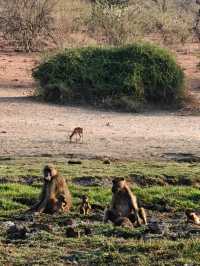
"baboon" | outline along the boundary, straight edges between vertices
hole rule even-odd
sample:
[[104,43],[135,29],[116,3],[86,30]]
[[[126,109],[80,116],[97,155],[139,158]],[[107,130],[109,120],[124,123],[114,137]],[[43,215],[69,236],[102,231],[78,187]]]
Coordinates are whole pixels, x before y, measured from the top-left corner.
[[66,230],[66,236],[72,238],[79,238],[80,236],[80,231],[79,231],[72,227],[68,227]]
[[112,188],[112,193],[113,193],[112,197],[111,206],[105,210],[104,218],[104,222],[106,222],[109,220],[115,224],[117,220],[117,219],[126,217],[127,218],[135,225],[141,225],[142,223],[147,224],[147,221],[145,211],[143,208],[139,209],[138,207],[137,200],[136,196],[132,193],[129,187],[124,178],[116,178],[111,182],[113,183]]
[[190,210],[186,210],[185,213],[187,217],[187,222],[194,223],[192,224],[200,225],[200,217],[194,212]]
[[147,218],[146,213],[144,208],[139,208],[139,215],[142,221],[142,224],[147,225]]
[[120,226],[125,228],[129,228],[131,229],[133,228],[133,224],[130,220],[129,218],[125,217],[120,217],[116,219],[114,223],[115,226]]
[[67,205],[66,199],[65,198],[63,194],[60,194],[57,199],[57,203],[56,207],[58,211],[65,211],[65,209]]
[[61,211],[66,212],[71,208],[72,204],[71,195],[67,185],[65,179],[59,175],[57,169],[52,165],[48,165],[43,168],[44,179],[43,188],[41,193],[39,202],[34,205],[29,211],[50,213],[50,214]]
[[89,200],[87,195],[83,195],[82,198],[82,200],[80,208],[80,214],[82,214],[87,215],[91,209],[91,204],[90,206]]
[[69,137],[70,139],[70,144],[72,141],[73,136],[76,136],[76,144],[78,140],[77,137],[78,135],[79,137],[79,141],[82,141],[83,143],[83,128],[79,127],[75,127],[73,131]]

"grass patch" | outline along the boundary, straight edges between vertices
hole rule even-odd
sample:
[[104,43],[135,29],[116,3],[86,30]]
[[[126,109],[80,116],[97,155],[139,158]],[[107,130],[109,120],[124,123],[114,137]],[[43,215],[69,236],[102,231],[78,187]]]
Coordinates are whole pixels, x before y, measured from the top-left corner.
[[[47,265],[66,265],[72,263],[80,265],[132,265],[145,266],[150,265],[161,266],[166,265],[170,266],[172,265],[183,266],[187,264],[192,265],[200,265],[200,258],[199,254],[200,248],[200,240],[196,239],[172,241],[166,240],[154,240],[146,242],[139,240],[125,240],[112,237],[108,238],[103,236],[84,237],[79,239],[69,239],[58,236],[49,235],[43,232],[39,239],[31,240],[27,243],[23,243],[16,245],[10,244],[9,249],[5,249],[3,244],[0,245],[0,261],[3,265],[8,262],[8,261],[14,265],[38,264]],[[8,257],[8,250],[12,250],[13,252],[9,254],[9,260]]]
[[178,185],[181,178],[187,178],[192,181],[190,185],[195,185],[199,178],[200,172],[199,163],[187,163],[165,162],[121,162],[117,161],[110,164],[112,165],[106,165],[100,160],[82,160],[82,165],[67,165],[68,160],[64,158],[24,158],[7,160],[0,161],[0,174],[1,178],[13,182],[21,180],[26,180],[31,177],[36,177],[40,183],[42,180],[42,169],[46,163],[52,163],[56,165],[62,175],[66,177],[69,180],[73,180],[80,177],[90,177],[102,179],[108,178],[109,179],[116,176],[129,178],[137,183],[137,176],[138,178],[138,183],[145,179],[146,179],[146,185],[150,185],[153,178],[156,180],[162,179],[165,186],[168,177],[173,185]]
[[[168,206],[172,208],[176,211],[180,210],[184,210],[186,208],[191,208],[198,209],[199,207],[200,193],[199,189],[194,188],[190,187],[173,187],[175,186],[163,187],[154,186],[148,188],[136,187],[132,189],[133,191],[139,199],[140,203],[147,208],[158,205],[163,206]],[[12,184],[9,183],[5,184],[0,184],[0,201],[1,213],[5,211],[13,211],[19,209],[25,209],[38,198],[40,189],[32,186],[17,184]],[[86,194],[89,196],[91,203],[103,205],[101,206],[105,207],[110,202],[111,198],[111,189],[108,187],[91,187],[79,186],[70,184],[69,187],[72,193],[73,197],[73,201],[75,209],[80,201],[80,195]]]
[[[38,197],[41,187],[41,168],[49,160],[58,166],[59,170],[69,181],[69,188],[72,193],[74,206],[71,212],[67,214],[37,216],[34,221],[40,225],[51,224],[53,231],[40,230],[29,234],[27,238],[20,240],[11,240],[7,238],[6,230],[2,222],[0,222],[0,265],[66,265],[70,264],[87,265],[155,265],[172,265],[183,266],[187,264],[200,265],[200,239],[195,237],[179,236],[172,241],[169,236],[158,239],[145,240],[141,238],[145,231],[145,227],[137,228],[133,230],[116,227],[110,224],[104,224],[93,214],[84,217],[78,213],[79,195],[88,194],[91,202],[105,206],[111,201],[111,180],[113,176],[127,176],[131,181],[131,176],[135,175],[145,177],[147,181],[152,178],[164,178],[170,176],[177,180],[176,186],[168,184],[160,186],[152,184],[151,186],[135,184],[132,188],[144,207],[149,209],[148,213],[155,218],[158,212],[154,212],[153,206],[159,206],[163,209],[160,218],[179,214],[186,208],[199,209],[200,190],[192,184],[186,186],[178,185],[178,181],[181,176],[187,177],[191,180],[195,180],[199,174],[199,164],[178,163],[142,162],[114,162],[110,165],[105,165],[100,161],[83,160],[81,165],[67,165],[65,158],[22,158],[0,162],[0,177],[7,182],[0,183],[0,221],[10,221],[22,223],[31,228],[33,221],[20,221],[19,217]],[[65,237],[66,226],[65,221],[70,218],[75,219],[78,229],[81,233],[81,237],[76,239]],[[89,177],[107,182],[98,185],[73,183],[77,177]],[[86,236],[82,233],[88,225],[92,231],[92,235]],[[188,230],[184,220],[179,222],[183,232]],[[28,184],[24,182],[34,176],[33,183]],[[165,206],[171,207],[171,213],[165,212]],[[177,227],[177,222],[169,229]]]

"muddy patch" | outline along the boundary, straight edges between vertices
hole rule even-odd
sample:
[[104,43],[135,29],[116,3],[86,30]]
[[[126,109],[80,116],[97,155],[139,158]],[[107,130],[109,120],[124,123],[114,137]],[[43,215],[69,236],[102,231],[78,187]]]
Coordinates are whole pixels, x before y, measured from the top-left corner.
[[111,179],[107,177],[99,178],[101,177],[91,176],[85,176],[81,177],[78,177],[73,179],[73,183],[74,183],[81,186],[109,186],[110,188],[111,184]]
[[164,174],[159,176],[146,176],[141,174],[137,174],[133,173],[135,174],[130,174],[128,179],[129,179],[130,182],[142,187],[157,186],[166,186],[170,185],[179,186],[187,186],[200,187],[200,181],[198,176],[192,179],[187,176],[179,176],[177,177]]
[[23,205],[30,206],[32,206],[36,201],[36,200],[32,198],[18,197],[17,198],[13,198],[13,201],[19,203]]
[[152,186],[156,185],[160,186],[164,186],[166,185],[163,175],[162,177],[158,176],[147,176],[140,174],[130,174],[129,176],[129,180],[134,183],[140,186]]
[[[81,218],[74,213],[72,215],[76,216],[75,218],[71,219],[69,215],[60,215],[54,216],[44,215],[31,217],[28,219],[24,219],[21,216],[21,220],[13,218],[12,221],[7,221],[0,224],[0,228],[7,234],[7,240],[27,239],[43,231],[55,234],[54,233],[61,235],[64,237],[80,237],[88,235],[103,235],[109,237],[118,237],[126,239],[130,238],[146,240],[157,239],[168,239],[170,240],[187,239],[200,236],[200,226],[195,225],[187,222],[185,214],[183,212],[173,213],[161,213],[157,211],[148,211],[148,225],[140,227],[129,228],[125,228],[118,226],[105,225],[103,222],[97,219],[95,221],[93,215]],[[68,220],[72,221],[70,224]]]
[[39,176],[24,176],[14,177],[8,176],[6,177],[0,177],[0,184],[11,183],[19,183],[29,185],[34,185],[39,184],[42,180],[43,179]]
[[200,163],[200,156],[194,155],[196,154],[188,153],[165,153],[164,152],[163,157],[168,160],[173,160],[177,162],[188,163],[192,163],[196,162]]

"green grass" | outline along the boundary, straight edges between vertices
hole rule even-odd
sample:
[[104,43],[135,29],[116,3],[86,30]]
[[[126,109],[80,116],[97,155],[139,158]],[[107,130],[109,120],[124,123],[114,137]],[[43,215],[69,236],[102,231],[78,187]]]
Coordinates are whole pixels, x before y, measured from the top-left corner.
[[[110,165],[104,165],[100,160],[83,160],[81,165],[68,165],[66,159],[60,158],[17,158],[19,159],[4,160],[0,161],[0,177],[7,181],[0,184],[0,265],[68,265],[74,261],[81,265],[173,265],[181,266],[186,264],[200,265],[200,239],[194,236],[188,237],[179,236],[172,241],[169,236],[160,239],[142,240],[141,236],[146,228],[142,227],[131,230],[101,223],[94,213],[85,218],[78,213],[79,195],[87,193],[91,202],[105,206],[110,202],[111,196],[110,184],[113,176],[125,176],[131,181],[133,175],[145,180],[145,185],[139,186],[139,182],[131,187],[141,203],[153,217],[157,217],[158,210],[154,211],[152,206],[162,207],[167,206],[171,209],[170,213],[164,212],[158,217],[166,217],[180,213],[186,208],[191,208],[199,210],[200,191],[196,184],[199,174],[199,164],[195,164],[167,162],[114,162]],[[41,188],[41,167],[48,162],[53,162],[67,179],[73,196],[73,210],[68,214],[61,214],[52,216],[44,215],[35,218],[39,224],[50,224],[54,227],[52,231],[39,230],[35,234],[31,234],[24,240],[13,240],[7,239],[6,230],[1,221],[18,221],[23,212],[37,199]],[[66,226],[64,223],[67,218],[72,218],[76,220],[77,228],[81,233],[81,237],[77,239],[65,237]],[[77,177],[82,178],[91,176],[95,180],[101,180],[101,185],[97,186],[93,185],[89,186],[79,184],[74,182]],[[92,231],[92,235],[86,237],[83,233],[84,227],[89,225]],[[193,181],[186,186],[180,185],[179,180],[183,177]],[[33,184],[29,185],[24,182],[31,177],[35,177]],[[164,181],[162,185],[152,184],[152,179]],[[166,182],[166,176],[173,180],[176,185],[170,185]],[[180,221],[180,227],[186,229],[184,221]],[[31,220],[26,224],[31,227]]]
[[[171,265],[183,266],[187,264],[192,265],[200,265],[200,240],[198,239],[179,240],[175,241],[165,240],[157,240],[147,241],[130,239],[126,240],[113,237],[108,238],[100,235],[95,235],[91,237],[82,237],[79,239],[69,239],[59,235],[50,234],[43,231],[43,232],[33,239],[27,241],[9,244],[9,248],[6,249],[4,244],[0,244],[0,262],[4,265],[9,262],[13,265],[67,265],[67,262],[73,261],[78,262],[78,265],[139,265],[143,266],[152,265],[156,266]],[[10,250],[14,251],[8,257],[8,251]]]
[[186,177],[192,181],[198,181],[200,174],[200,168],[198,163],[182,163],[168,162],[170,163],[162,162],[117,162],[119,161],[114,162],[110,165],[103,164],[101,160],[83,160],[81,165],[67,165],[67,159],[55,158],[20,158],[22,159],[4,160],[0,161],[0,176],[3,177],[9,178],[10,181],[14,181],[18,179],[18,177],[23,177],[42,176],[42,167],[46,164],[50,162],[56,164],[60,172],[69,180],[70,180],[76,177],[82,177],[86,176],[97,177],[101,178],[108,177],[120,176],[127,177],[137,175],[141,179],[144,177],[148,179],[164,179],[167,175],[167,177],[171,177],[173,182],[176,183],[181,177]]
[[[164,201],[168,206],[173,208],[177,211],[186,208],[191,208],[198,209],[200,200],[200,190],[196,188],[188,187],[180,187],[182,186],[174,187],[164,187],[154,186],[147,188],[137,187],[132,189],[142,204],[150,208],[151,205],[158,204],[158,206],[162,200],[161,207]],[[27,204],[16,204],[21,199],[30,199],[37,200],[40,191],[38,187],[34,187],[26,185],[16,184],[0,184],[0,206],[2,210],[10,211],[23,208],[21,207],[27,208]],[[93,186],[89,187],[74,185],[74,184],[69,186],[70,190],[72,193],[75,206],[77,205],[80,200],[79,195],[86,194],[89,196],[91,203],[101,204],[105,207],[110,202],[111,198],[111,192],[110,188]]]

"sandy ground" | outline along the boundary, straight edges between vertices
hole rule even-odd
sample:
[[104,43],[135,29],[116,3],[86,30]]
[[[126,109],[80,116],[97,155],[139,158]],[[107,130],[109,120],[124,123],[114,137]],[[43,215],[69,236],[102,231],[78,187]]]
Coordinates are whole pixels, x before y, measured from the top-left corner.
[[[169,112],[160,112],[144,114],[133,114],[99,111],[92,109],[73,107],[69,107],[40,103],[28,96],[31,95],[34,85],[30,75],[31,69],[37,62],[35,55],[26,55],[1,52],[0,58],[0,156],[49,155],[53,156],[58,155],[64,155],[68,156],[79,155],[86,157],[108,157],[124,159],[151,159],[153,160],[169,158],[168,154],[179,153],[192,153],[198,155],[200,154],[200,116],[198,116]],[[200,95],[200,74],[195,67],[198,60],[194,55],[180,51],[178,57],[190,79],[189,85],[197,99]],[[83,144],[69,143],[69,135],[73,128],[78,126],[83,127],[84,131],[84,139]],[[110,125],[105,125],[109,122]]]

